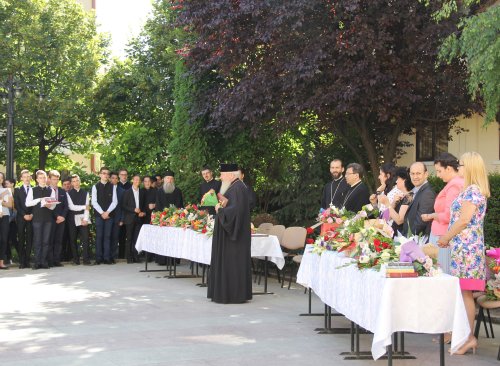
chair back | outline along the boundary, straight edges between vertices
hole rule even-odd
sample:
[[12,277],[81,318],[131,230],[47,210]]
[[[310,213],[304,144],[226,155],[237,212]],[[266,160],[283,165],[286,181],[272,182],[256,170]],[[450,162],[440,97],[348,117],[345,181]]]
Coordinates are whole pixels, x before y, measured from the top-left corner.
[[272,223],[261,223],[257,230],[258,233],[269,234],[270,229],[274,226]]
[[284,231],[281,243],[282,247],[291,250],[295,250],[303,248],[305,244],[307,233],[306,229],[303,227],[289,227]]
[[282,240],[285,229],[286,229],[284,225],[274,225],[269,231],[268,235],[275,235],[278,239],[281,245]]

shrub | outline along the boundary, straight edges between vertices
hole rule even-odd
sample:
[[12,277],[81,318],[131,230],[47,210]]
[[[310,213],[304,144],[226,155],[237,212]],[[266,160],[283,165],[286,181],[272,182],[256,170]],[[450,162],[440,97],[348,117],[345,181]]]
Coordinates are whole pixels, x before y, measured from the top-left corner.
[[[488,200],[488,205],[484,225],[485,243],[489,246],[496,247],[500,246],[499,238],[500,236],[500,174],[497,173],[489,175],[491,196]],[[429,182],[437,194],[445,185],[443,181],[435,176],[429,176]]]

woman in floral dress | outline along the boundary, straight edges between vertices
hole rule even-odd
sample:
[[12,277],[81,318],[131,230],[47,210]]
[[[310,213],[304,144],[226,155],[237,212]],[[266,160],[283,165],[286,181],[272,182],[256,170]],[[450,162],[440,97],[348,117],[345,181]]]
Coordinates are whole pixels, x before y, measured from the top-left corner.
[[475,306],[472,291],[484,291],[486,275],[485,269],[484,240],[483,230],[486,207],[486,201],[490,194],[488,179],[484,162],[481,156],[473,151],[463,154],[459,163],[459,174],[464,177],[464,188],[451,206],[450,224],[448,230],[437,242],[440,247],[451,247],[451,274],[459,278],[463,297],[471,329],[470,337],[455,354],[464,354],[471,350],[475,351],[477,344],[477,340],[473,335],[473,326],[475,315]]

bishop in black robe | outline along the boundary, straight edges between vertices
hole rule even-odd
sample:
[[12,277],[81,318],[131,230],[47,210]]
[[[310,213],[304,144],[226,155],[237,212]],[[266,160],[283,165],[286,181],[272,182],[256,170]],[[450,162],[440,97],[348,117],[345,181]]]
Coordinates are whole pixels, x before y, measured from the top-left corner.
[[243,303],[252,299],[251,254],[251,223],[247,186],[236,177],[224,194],[228,201],[225,207],[218,208],[213,235],[211,261],[207,297],[218,303]]
[[332,205],[338,208],[342,208],[344,198],[346,193],[350,187],[346,182],[345,178],[341,174],[340,178],[334,179],[330,182],[325,185],[323,190],[321,204],[321,208],[326,209]]

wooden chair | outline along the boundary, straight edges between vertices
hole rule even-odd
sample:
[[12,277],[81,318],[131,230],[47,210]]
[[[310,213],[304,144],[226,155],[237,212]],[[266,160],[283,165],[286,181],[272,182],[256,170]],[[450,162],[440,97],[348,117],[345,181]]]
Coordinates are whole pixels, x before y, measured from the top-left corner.
[[274,226],[272,223],[263,223],[257,228],[257,232],[260,233],[265,234],[269,234],[270,229]]
[[283,269],[283,273],[281,286],[283,289],[287,267],[289,268],[290,272],[289,280],[288,289],[290,289],[292,279],[293,271],[293,265],[297,262],[294,262],[293,258],[301,253],[299,251],[305,247],[305,243],[307,232],[305,228],[301,227],[289,227],[284,231],[281,244],[285,250],[283,254],[285,258],[285,265]]
[[[286,229],[284,225],[273,225],[270,229],[268,233],[269,235],[273,235],[277,237],[280,244],[281,245],[283,235]],[[258,260],[258,276],[256,273],[256,276],[254,280],[254,284],[256,281],[260,286],[261,277],[263,273],[264,269],[264,266],[262,260]],[[280,271],[276,266],[277,278],[278,276],[278,281],[281,282],[281,278]],[[257,280],[258,277],[258,282]]]
[[[484,311],[486,309],[490,323],[490,329],[492,338],[494,338],[493,329],[491,322],[491,319],[489,309],[496,309],[500,308],[500,300],[488,300],[485,294],[477,298],[477,303],[479,306],[479,312],[477,317],[476,326],[474,334],[477,338],[480,328],[481,322],[484,322],[485,330],[489,337],[488,333]],[[497,356],[497,360],[500,360],[500,346]]]

